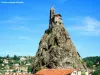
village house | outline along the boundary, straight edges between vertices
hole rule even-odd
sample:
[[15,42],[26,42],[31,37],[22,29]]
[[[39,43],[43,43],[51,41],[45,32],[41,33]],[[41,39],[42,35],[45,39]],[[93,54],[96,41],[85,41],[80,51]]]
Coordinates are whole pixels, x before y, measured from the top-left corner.
[[8,60],[6,59],[5,58],[3,62],[6,64],[8,64]]
[[20,60],[21,61],[25,61],[27,59],[25,57],[21,57]]

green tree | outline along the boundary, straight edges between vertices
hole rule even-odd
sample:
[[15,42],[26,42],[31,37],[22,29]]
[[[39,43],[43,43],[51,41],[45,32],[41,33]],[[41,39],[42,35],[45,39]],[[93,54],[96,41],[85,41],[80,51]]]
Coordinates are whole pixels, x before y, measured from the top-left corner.
[[81,72],[83,73],[80,75],[86,75],[85,72]]
[[32,66],[28,66],[28,72],[31,72],[32,70]]
[[15,70],[13,70],[13,72],[18,72]]
[[100,75],[100,70],[98,70],[94,72],[93,71],[92,75]]
[[100,56],[96,56],[92,57],[87,57],[83,59],[87,64],[88,69],[89,68],[93,68],[93,65],[97,66],[96,67],[100,65]]
[[20,58],[18,56],[14,55],[13,59],[18,61]]
[[88,61],[87,63],[87,67],[88,67],[92,68],[93,66],[93,62],[92,61]]
[[0,64],[4,63],[3,62],[0,58]]
[[87,67],[92,69],[95,70],[92,74],[93,75],[100,75],[100,56],[94,56],[92,57],[87,57],[83,59],[87,64]]
[[10,58],[9,54],[5,57],[9,59]]

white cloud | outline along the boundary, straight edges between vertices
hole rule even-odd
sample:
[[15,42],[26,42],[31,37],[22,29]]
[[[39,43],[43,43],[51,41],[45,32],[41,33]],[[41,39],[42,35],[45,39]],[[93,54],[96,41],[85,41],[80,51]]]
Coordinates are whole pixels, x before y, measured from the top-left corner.
[[[32,32],[32,29],[28,27],[23,26],[27,23],[25,22],[29,22],[30,20],[34,20],[32,19],[20,16],[14,16],[10,18],[9,18],[6,20],[0,20],[0,24],[4,24],[9,25],[9,28],[8,29],[12,30],[16,30],[25,31]],[[18,24],[18,25],[17,26],[17,24]]]
[[31,28],[23,26],[23,25],[19,26],[13,26],[8,29],[15,30],[22,31],[33,32],[33,30]]
[[28,20],[26,17],[18,16],[14,16],[12,17],[11,17],[5,20],[0,20],[0,23],[3,24],[7,23],[8,24],[21,23],[22,23]]
[[11,16],[6,19],[2,19],[0,20],[0,24],[25,24],[31,22],[42,21],[40,20],[46,18],[46,16],[39,16],[39,18],[36,16]]
[[85,17],[82,19],[77,19],[79,20],[79,24],[76,25],[76,26],[68,28],[74,30],[78,30],[82,35],[85,34],[83,35],[94,36],[100,36],[100,21],[91,17],[87,16],[89,17]]
[[27,36],[18,36],[18,39],[21,40],[32,40],[32,38]]
[[98,30],[98,27],[100,27],[100,21],[97,20],[90,17],[86,17],[83,21],[83,22],[85,25],[84,26],[85,30],[89,32]]

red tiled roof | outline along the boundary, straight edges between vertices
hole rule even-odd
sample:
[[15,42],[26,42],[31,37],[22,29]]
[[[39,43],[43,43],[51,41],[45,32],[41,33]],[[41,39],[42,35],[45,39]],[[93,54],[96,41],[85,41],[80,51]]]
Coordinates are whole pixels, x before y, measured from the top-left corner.
[[41,70],[34,75],[65,75],[70,74],[75,70],[73,69],[43,69]]
[[54,14],[54,16],[58,16],[56,17],[60,16],[61,18],[61,15],[59,14]]

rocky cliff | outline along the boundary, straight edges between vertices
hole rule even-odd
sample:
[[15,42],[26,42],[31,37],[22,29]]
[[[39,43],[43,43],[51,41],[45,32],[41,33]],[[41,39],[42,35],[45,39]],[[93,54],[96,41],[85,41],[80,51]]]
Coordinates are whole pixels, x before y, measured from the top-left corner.
[[55,14],[53,7],[50,11],[50,14],[49,27],[45,32],[41,40],[40,41],[38,51],[37,51],[35,59],[33,61],[34,65],[33,63],[33,71],[32,69],[33,73],[34,73],[43,68],[74,68],[79,69],[83,71],[87,70],[86,69],[86,66],[84,64],[82,59],[76,49],[69,36],[68,32],[66,31],[62,22],[62,18],[60,14]]

